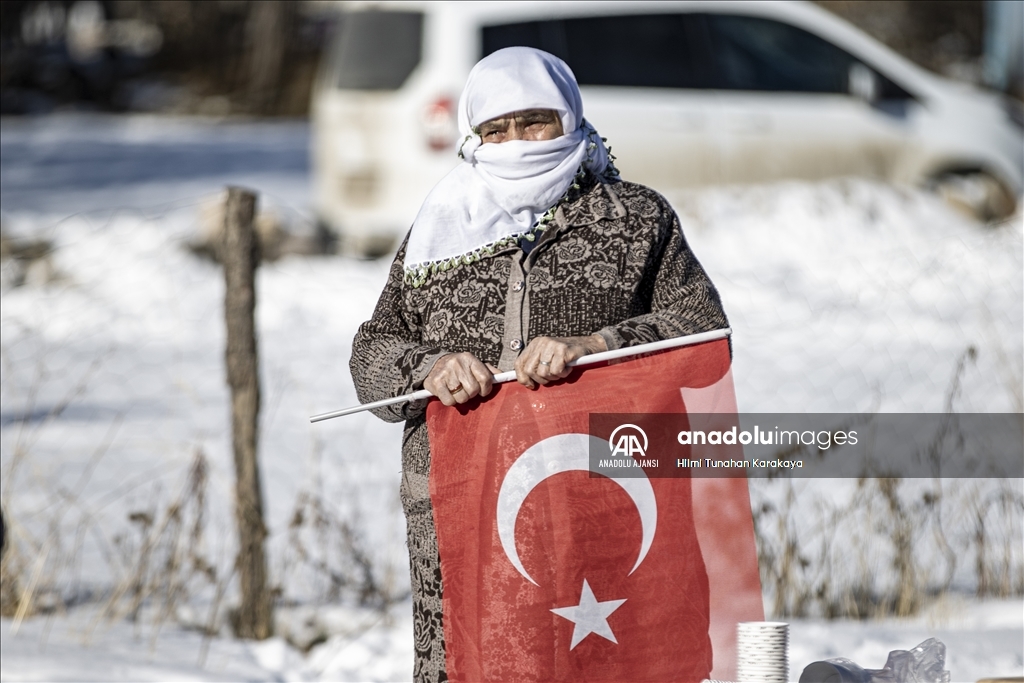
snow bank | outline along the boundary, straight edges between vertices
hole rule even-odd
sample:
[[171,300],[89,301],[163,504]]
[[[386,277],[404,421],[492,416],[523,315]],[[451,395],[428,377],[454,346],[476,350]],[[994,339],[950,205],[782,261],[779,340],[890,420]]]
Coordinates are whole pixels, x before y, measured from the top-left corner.
[[[222,276],[216,267],[185,253],[184,242],[199,231],[199,207],[228,183],[251,186],[299,228],[309,228],[307,130],[303,124],[227,124],[156,118],[58,117],[0,122],[0,215],[5,233],[53,241],[57,281],[3,289],[0,436],[4,499],[19,543],[46,545],[48,524],[57,516],[69,535],[87,529],[75,575],[61,580],[60,591],[85,599],[109,589],[120,571],[111,549],[133,538],[132,512],[161,510],[184,485],[185,470],[198,448],[211,464],[207,527],[201,551],[219,568],[230,565],[232,471],[223,362]],[[745,412],[943,411],[956,369],[970,346],[978,357],[965,365],[954,407],[962,411],[1020,411],[1024,352],[1024,226],[1019,215],[1004,226],[984,227],[963,219],[925,193],[862,180],[711,189],[673,197],[689,241],[719,288],[734,330],[738,403]],[[263,403],[260,449],[273,579],[294,604],[314,604],[329,588],[324,577],[299,566],[291,526],[301,496],[317,500],[337,519],[350,523],[390,596],[408,591],[403,522],[397,493],[401,429],[364,414],[310,426],[307,416],[356,403],[347,363],[356,326],[368,317],[386,277],[388,263],[293,257],[260,267],[257,285]],[[168,622],[151,647],[147,625],[138,640],[130,623],[103,623],[83,642],[92,607],[24,621],[15,637],[10,620],[2,621],[3,680],[228,680],[246,679],[401,680],[410,677],[412,636],[407,601],[355,637],[337,632],[304,657],[280,640],[254,645],[215,636],[202,667],[197,656],[204,637]],[[943,626],[922,622],[797,622],[792,635],[793,664],[839,654],[876,667],[889,649],[913,646],[929,635],[947,634],[954,680],[1021,674],[1024,633],[1019,602],[964,606]],[[331,563],[340,549],[317,550]]]

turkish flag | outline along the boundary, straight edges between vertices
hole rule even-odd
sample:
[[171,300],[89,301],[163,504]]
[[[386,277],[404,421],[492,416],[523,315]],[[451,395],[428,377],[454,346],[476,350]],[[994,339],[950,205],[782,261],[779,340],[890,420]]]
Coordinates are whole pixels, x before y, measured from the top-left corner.
[[591,413],[719,413],[736,416],[727,340],[720,340],[600,366],[578,368],[564,381],[531,391],[516,383],[498,385],[490,397],[450,409],[433,400],[426,411],[432,452],[430,489],[441,562],[447,673],[451,681],[698,681],[711,677],[727,681],[735,677],[735,623],[764,619],[747,482],[742,478],[716,479],[658,476],[656,466],[628,478],[610,478],[589,472],[588,454],[595,443],[608,449],[609,433],[592,434]]

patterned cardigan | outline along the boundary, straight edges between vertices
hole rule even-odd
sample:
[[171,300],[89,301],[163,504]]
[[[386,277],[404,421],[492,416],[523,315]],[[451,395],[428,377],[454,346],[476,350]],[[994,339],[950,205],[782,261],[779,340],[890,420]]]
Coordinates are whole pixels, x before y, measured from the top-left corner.
[[[646,187],[628,182],[611,183],[589,176],[561,202],[550,225],[527,255],[517,246],[507,247],[479,260],[437,273],[417,288],[405,283],[403,263],[406,245],[399,249],[372,318],[358,328],[350,364],[359,399],[364,403],[421,389],[435,361],[446,353],[466,351],[504,371],[512,369],[519,352],[535,337],[601,334],[610,350],[728,326],[717,291],[686,243],[674,211],[663,197]],[[446,681],[440,565],[428,486],[430,451],[424,417],[426,401],[377,409],[374,413],[386,421],[406,421],[403,442],[403,470],[400,492],[406,518],[413,594],[416,681]]]

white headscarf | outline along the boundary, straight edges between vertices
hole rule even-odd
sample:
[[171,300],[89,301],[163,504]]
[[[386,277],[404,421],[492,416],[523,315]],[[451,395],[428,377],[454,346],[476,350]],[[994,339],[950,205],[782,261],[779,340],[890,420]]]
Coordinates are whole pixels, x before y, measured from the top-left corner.
[[[432,273],[474,260],[531,232],[549,209],[567,192],[581,166],[600,176],[609,165],[607,150],[595,129],[584,120],[580,93],[574,74],[562,60],[541,50],[514,46],[498,51],[479,61],[471,71],[458,105],[459,130],[464,139],[459,152],[465,161],[443,178],[428,195],[413,224],[404,261],[407,280],[418,286]],[[531,109],[550,109],[559,112],[564,136],[544,141],[513,140],[499,144],[484,144],[474,130],[479,124],[508,113]]]

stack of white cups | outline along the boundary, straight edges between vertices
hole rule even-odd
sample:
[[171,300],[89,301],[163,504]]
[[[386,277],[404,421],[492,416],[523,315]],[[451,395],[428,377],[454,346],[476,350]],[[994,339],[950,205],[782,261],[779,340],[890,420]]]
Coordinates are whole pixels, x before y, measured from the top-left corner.
[[737,676],[739,683],[788,683],[788,624],[783,622],[742,622],[737,625],[738,656]]

